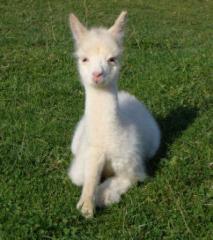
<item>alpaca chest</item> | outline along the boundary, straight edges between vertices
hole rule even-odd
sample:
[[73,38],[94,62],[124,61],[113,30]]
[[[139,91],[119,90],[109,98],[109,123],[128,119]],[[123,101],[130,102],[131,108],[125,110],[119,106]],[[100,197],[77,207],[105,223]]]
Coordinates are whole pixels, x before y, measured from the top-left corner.
[[118,126],[114,121],[110,121],[99,119],[100,120],[92,123],[93,124],[88,124],[86,129],[87,137],[88,141],[91,145],[100,146],[101,148],[106,150],[110,148],[111,149],[118,141],[120,133],[120,130]]

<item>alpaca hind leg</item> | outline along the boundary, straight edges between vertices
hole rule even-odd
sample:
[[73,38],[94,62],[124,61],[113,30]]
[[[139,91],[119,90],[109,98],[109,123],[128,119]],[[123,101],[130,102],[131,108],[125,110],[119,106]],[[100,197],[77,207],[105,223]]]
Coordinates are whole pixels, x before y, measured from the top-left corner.
[[77,156],[73,159],[69,169],[68,172],[68,174],[71,180],[74,184],[78,186],[82,186],[84,181],[84,179],[85,157],[82,155],[77,157]]
[[96,192],[96,196],[95,200],[96,202],[96,206],[102,207],[104,206],[111,205],[111,204],[119,202],[122,194],[123,194],[137,181],[135,180],[127,177],[119,176],[115,176],[110,178],[109,178],[99,185]]
[[78,150],[81,143],[82,136],[84,131],[84,118],[82,118],[79,122],[75,130],[72,141],[71,146],[71,150],[74,155],[76,155]]

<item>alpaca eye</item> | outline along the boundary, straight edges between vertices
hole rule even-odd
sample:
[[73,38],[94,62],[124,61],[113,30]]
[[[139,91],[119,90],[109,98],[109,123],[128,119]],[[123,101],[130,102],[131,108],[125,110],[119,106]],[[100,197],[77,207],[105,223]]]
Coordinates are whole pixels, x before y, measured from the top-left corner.
[[88,62],[89,61],[88,58],[84,58],[83,57],[82,62]]
[[112,57],[108,59],[108,62],[113,63],[115,63],[116,59],[115,57]]

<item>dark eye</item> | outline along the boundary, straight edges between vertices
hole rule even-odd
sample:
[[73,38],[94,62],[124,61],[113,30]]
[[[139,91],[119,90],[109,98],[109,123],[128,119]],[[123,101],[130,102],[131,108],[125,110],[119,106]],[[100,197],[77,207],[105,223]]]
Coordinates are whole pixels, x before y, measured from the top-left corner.
[[108,59],[108,62],[113,63],[115,63],[116,59],[115,57],[112,57]]
[[88,58],[84,58],[83,57],[82,62],[88,62]]

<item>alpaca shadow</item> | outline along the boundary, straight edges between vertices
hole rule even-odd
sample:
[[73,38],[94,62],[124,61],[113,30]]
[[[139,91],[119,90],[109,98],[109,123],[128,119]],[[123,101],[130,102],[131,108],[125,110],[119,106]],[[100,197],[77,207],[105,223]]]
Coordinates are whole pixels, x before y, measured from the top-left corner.
[[167,156],[167,154],[169,146],[171,146],[175,139],[176,139],[187,129],[189,125],[191,125],[197,116],[198,114],[198,110],[197,108],[189,107],[179,107],[174,110],[168,114],[169,115],[162,119],[157,119],[158,122],[160,126],[161,130],[162,137],[161,138],[161,145],[159,150],[155,157],[147,162],[147,169],[148,173],[150,176],[154,176],[158,168],[161,160],[162,159]]

